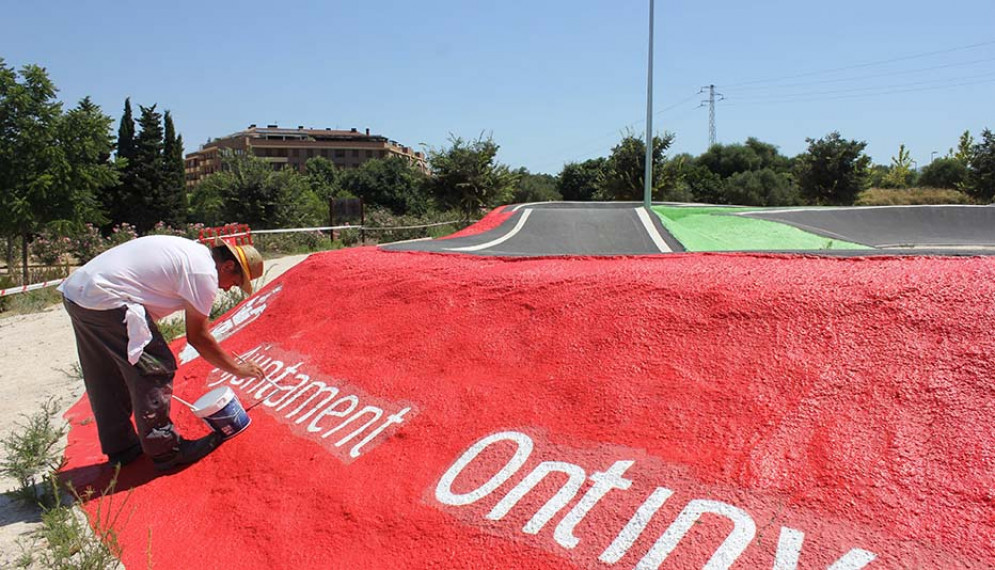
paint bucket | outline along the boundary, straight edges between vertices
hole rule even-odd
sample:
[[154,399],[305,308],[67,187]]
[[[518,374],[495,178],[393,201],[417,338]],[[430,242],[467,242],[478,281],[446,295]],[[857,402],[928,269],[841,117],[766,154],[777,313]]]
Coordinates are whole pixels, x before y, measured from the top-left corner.
[[211,391],[199,398],[191,407],[192,413],[202,419],[214,430],[227,439],[235,436],[249,426],[251,420],[233,391],[228,386],[222,386]]

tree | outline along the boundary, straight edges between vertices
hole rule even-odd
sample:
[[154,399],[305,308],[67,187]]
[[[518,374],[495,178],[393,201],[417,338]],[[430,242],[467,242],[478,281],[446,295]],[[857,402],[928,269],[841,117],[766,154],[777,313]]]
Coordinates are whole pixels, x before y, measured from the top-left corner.
[[178,227],[186,222],[188,202],[186,187],[186,180],[183,153],[183,143],[181,134],[177,136],[170,111],[166,111],[164,115],[164,127],[162,176],[163,184],[162,193],[164,210],[162,221],[174,227]]
[[114,188],[119,182],[119,167],[111,158],[111,152],[114,147],[111,131],[112,119],[86,96],[78,105],[60,118],[57,130],[57,147],[62,154],[62,160],[56,162],[59,168],[53,172],[58,186],[66,202],[63,206],[65,213],[61,219],[49,221],[48,226],[59,233],[66,234],[78,229],[85,222],[100,224],[106,220],[98,197],[109,188]]
[[809,145],[807,152],[797,156],[795,165],[796,179],[803,196],[816,205],[851,205],[863,187],[871,159],[863,153],[867,142],[848,141],[842,138],[838,132],[834,132],[821,139],[815,140],[810,138],[806,139]]
[[344,171],[339,177],[339,187],[355,196],[363,199],[366,204],[385,207],[396,215],[409,215],[420,216],[432,208],[431,200],[425,187],[425,175],[404,158],[394,156],[383,159],[368,160],[357,168]]
[[967,174],[967,166],[959,160],[955,158],[938,158],[923,168],[918,181],[919,185],[925,187],[955,189],[960,189],[966,180]]
[[970,161],[971,154],[975,141],[969,130],[965,130],[959,138],[957,149],[950,149],[948,153],[948,158],[956,159],[966,167]]
[[128,168],[132,178],[132,194],[129,198],[130,213],[126,221],[133,224],[141,235],[153,228],[156,223],[171,218],[171,197],[166,194],[163,167],[163,138],[162,115],[156,111],[156,103],[149,107],[139,106],[141,113],[138,123],[140,130],[135,139],[135,154]]
[[324,211],[306,176],[293,169],[286,168],[275,172],[268,162],[260,158],[245,154],[238,154],[228,151],[222,155],[222,170],[205,178],[193,192],[191,202],[193,213],[196,219],[210,225],[236,222],[249,224],[255,228],[291,227],[316,224],[321,221],[317,213]]
[[480,217],[481,210],[509,202],[515,183],[515,175],[504,165],[497,162],[496,157],[499,146],[489,137],[467,142],[460,137],[450,136],[450,147],[429,151],[429,161],[433,175],[429,180],[429,189],[443,208],[460,210],[469,220]]
[[597,189],[601,185],[606,161],[605,157],[599,157],[579,163],[569,163],[565,164],[558,178],[556,190],[561,194],[563,200],[572,201],[588,201],[592,200]]
[[767,169],[777,172],[787,172],[789,168],[789,159],[780,154],[776,146],[771,144],[762,142],[751,136],[744,144],[733,144],[727,145],[717,144],[713,145],[704,153],[696,159],[696,163],[707,168],[712,172],[724,179],[741,172],[756,171]]
[[523,167],[514,172],[517,179],[511,200],[515,203],[545,202],[562,200],[562,196],[557,190],[557,178],[548,174],[534,174],[529,171]]
[[323,157],[315,157],[307,160],[305,164],[305,173],[308,179],[311,189],[322,202],[327,204],[329,199],[338,195],[340,188],[338,182],[339,174],[333,162]]
[[139,197],[135,194],[134,185],[135,129],[130,98],[126,98],[122,115],[119,123],[116,146],[115,148],[118,168],[120,172],[119,181],[117,185],[105,188],[98,193],[98,197],[107,216],[107,225],[112,226],[131,221],[132,212]]
[[724,198],[731,204],[768,207],[777,206],[792,206],[801,204],[801,197],[789,174],[781,172],[776,172],[768,167],[761,170],[740,172],[733,175],[724,181]]
[[981,141],[971,147],[965,190],[974,198],[986,202],[991,202],[995,196],[995,134],[987,128],[982,132]]
[[883,178],[881,187],[886,188],[895,188],[899,189],[908,188],[911,184],[915,175],[912,166],[912,162],[909,151],[905,148],[904,144],[900,144],[898,155],[891,158],[892,162],[891,166]]
[[45,228],[64,230],[101,217],[94,194],[96,188],[114,181],[114,170],[106,161],[110,148],[108,133],[110,122],[88,98],[81,101],[78,107],[63,116],[62,104],[55,99],[56,88],[44,68],[33,65],[23,66],[20,76],[0,58],[0,230],[8,239],[8,243],[19,237],[22,245],[21,258],[24,281],[28,280],[28,245],[34,234]]
[[[646,148],[644,141],[630,133],[624,136],[621,142],[613,148],[612,153],[606,161],[600,185],[595,195],[596,199],[605,200],[642,201],[645,193],[644,182],[645,178]],[[653,179],[651,183],[651,193],[656,194],[662,188],[663,176],[664,152],[673,142],[673,135],[668,133],[661,137],[653,137],[652,165]]]

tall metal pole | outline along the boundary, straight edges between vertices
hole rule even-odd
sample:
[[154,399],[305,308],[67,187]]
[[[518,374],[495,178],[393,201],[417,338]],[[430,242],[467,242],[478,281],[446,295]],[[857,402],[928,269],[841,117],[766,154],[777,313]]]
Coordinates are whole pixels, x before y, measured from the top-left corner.
[[650,0],[649,7],[649,43],[647,97],[646,142],[646,152],[644,182],[644,207],[649,211],[651,204],[653,166],[652,162],[653,156],[653,132],[652,121],[653,115],[652,111],[653,89],[653,49],[654,27],[654,0]]

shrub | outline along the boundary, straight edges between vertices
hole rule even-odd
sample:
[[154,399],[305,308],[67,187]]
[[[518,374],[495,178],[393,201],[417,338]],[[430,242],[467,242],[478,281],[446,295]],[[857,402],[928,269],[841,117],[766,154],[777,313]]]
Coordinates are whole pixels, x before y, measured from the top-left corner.
[[49,230],[45,230],[34,239],[30,244],[30,254],[43,264],[48,265],[60,265],[68,262],[69,253],[73,250],[73,243],[70,237],[66,236],[61,236]]
[[318,231],[312,232],[296,232],[265,234],[253,234],[253,244],[263,255],[284,255],[306,253],[332,248],[329,236]]
[[83,230],[74,236],[71,236],[72,251],[80,264],[84,264],[106,249],[106,241],[102,236],[99,230],[91,224],[86,224]]
[[[67,431],[66,425],[55,422],[59,409],[58,403],[51,398],[42,405],[42,410],[30,416],[25,416],[26,423],[18,425],[18,430],[2,441],[5,456],[0,462],[0,474],[10,477],[18,482],[19,487],[14,493],[16,497],[29,504],[49,501],[54,498],[46,495],[49,490],[49,479],[61,464],[62,454],[57,445]],[[38,483],[47,483],[40,487]]]
[[854,205],[859,206],[904,205],[966,204],[974,203],[970,197],[960,191],[949,189],[927,188],[893,189],[872,188],[859,193]]
[[107,239],[105,250],[127,242],[138,237],[135,227],[127,223],[121,223],[120,225],[114,226],[110,234]]

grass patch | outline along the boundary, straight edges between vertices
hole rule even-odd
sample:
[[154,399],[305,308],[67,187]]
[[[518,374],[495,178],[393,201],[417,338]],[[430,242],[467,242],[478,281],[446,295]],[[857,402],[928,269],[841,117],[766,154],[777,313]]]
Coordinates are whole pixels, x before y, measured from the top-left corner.
[[11,295],[0,300],[0,314],[5,316],[14,315],[35,313],[40,312],[52,306],[62,302],[62,296],[54,286],[50,287]]

